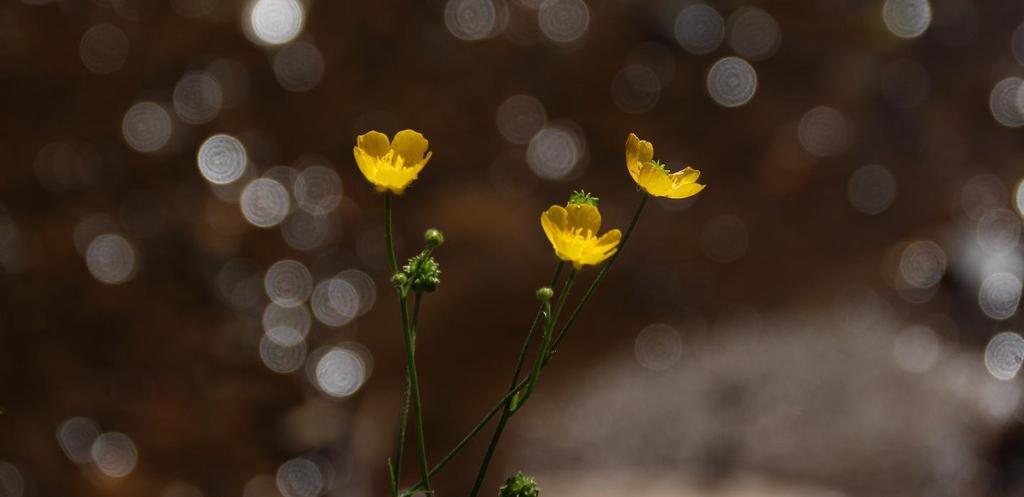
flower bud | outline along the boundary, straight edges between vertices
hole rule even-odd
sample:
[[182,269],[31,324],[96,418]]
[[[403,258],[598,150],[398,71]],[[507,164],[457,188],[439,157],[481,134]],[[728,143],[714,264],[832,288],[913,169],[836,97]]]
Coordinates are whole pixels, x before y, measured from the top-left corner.
[[401,286],[407,283],[408,277],[402,272],[398,272],[393,274],[391,278],[392,283],[397,286]]
[[438,230],[434,228],[431,228],[426,231],[424,235],[425,243],[428,248],[436,248],[444,243],[444,238],[443,233]]
[[536,296],[539,300],[544,301],[548,301],[552,298],[554,294],[553,290],[549,287],[542,287],[536,291]]
[[517,472],[516,474],[508,478],[505,483],[499,490],[499,497],[539,497],[539,488],[533,478],[526,476],[521,472]]

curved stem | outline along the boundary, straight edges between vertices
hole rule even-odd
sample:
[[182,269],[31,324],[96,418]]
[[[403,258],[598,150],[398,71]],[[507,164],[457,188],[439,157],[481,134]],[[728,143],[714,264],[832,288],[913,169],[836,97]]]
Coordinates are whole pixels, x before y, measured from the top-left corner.
[[[461,452],[502,408],[525,386],[529,380],[525,379],[516,384],[515,388],[496,403],[496,404],[458,444],[439,462],[430,470],[430,476],[433,477],[445,467],[455,456]],[[408,496],[422,489],[423,482],[420,481],[399,495],[404,497]]]
[[[470,497],[476,497],[479,493],[494,453],[509,419],[516,412],[510,409],[510,404],[506,403],[501,417],[485,453],[473,487],[470,493]],[[559,301],[552,315],[548,316],[545,328],[545,342],[549,341],[554,324],[557,320],[560,312],[564,305],[578,271],[571,269],[559,297]],[[543,343],[539,351],[534,370],[527,382],[527,390],[519,405],[524,402],[531,392],[547,357],[547,343]]]
[[[447,465],[486,425],[502,408],[506,407],[518,391],[526,384],[527,380],[519,382],[519,377],[533,336],[545,310],[546,305],[542,304],[539,309],[523,343],[515,365],[512,378],[508,392],[446,456],[430,471],[430,476],[433,476]],[[560,261],[548,286],[553,287],[557,282],[565,265],[564,261]],[[411,488],[416,489],[421,488],[422,482],[419,482]]]
[[[642,197],[633,217],[624,234],[615,253],[609,258],[586,291],[584,295],[573,311],[570,315],[566,323],[561,329],[551,348],[551,354],[555,353],[562,342],[565,338],[567,333],[578,317],[584,307],[589,301],[596,289],[610,270],[613,264],[621,253],[635,228],[647,201],[651,197],[645,192],[641,192]],[[545,363],[550,359],[550,355],[545,359]]]

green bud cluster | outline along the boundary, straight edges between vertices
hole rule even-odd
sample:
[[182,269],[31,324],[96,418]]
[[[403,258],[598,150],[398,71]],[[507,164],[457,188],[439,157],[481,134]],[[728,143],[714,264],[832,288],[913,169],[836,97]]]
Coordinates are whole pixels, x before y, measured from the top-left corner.
[[437,262],[431,257],[426,254],[422,253],[411,258],[396,277],[400,275],[404,276],[406,282],[408,282],[409,288],[416,292],[434,292],[440,284],[440,277],[441,271]]
[[578,205],[585,204],[597,207],[598,206],[599,198],[593,196],[589,193],[582,190],[576,190],[570,195],[568,203],[571,205],[575,204]]
[[517,472],[516,474],[508,478],[505,483],[499,490],[499,497],[539,497],[539,488],[533,478],[526,476],[521,472]]

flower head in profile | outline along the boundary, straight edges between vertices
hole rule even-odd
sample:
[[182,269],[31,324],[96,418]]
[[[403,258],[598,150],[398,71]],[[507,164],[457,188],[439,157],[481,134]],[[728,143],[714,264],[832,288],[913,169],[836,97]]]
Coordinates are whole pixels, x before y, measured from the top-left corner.
[[597,236],[601,223],[601,216],[597,206],[597,199],[590,196],[574,194],[569,203],[564,207],[557,205],[552,206],[541,215],[541,225],[554,250],[557,257],[562,260],[572,262],[575,268],[579,269],[584,265],[598,265],[616,252],[622,233],[617,229],[610,230],[599,237]]
[[700,174],[698,170],[688,167],[674,173],[670,173],[665,165],[653,159],[653,146],[650,142],[639,139],[634,133],[630,133],[627,139],[625,148],[626,166],[631,176],[640,188],[652,196],[676,199],[682,199],[695,195],[704,189],[705,185],[697,183]]
[[367,180],[373,184],[378,191],[389,191],[400,195],[416,178],[431,157],[431,152],[427,152],[428,142],[423,135],[415,131],[409,129],[398,132],[390,142],[386,135],[377,131],[371,131],[357,137],[357,143],[353,150],[356,162],[361,172]]

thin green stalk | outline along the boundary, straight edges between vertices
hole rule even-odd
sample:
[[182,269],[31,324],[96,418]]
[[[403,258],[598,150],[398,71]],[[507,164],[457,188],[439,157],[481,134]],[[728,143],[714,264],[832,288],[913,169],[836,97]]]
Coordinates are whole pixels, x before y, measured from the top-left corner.
[[[430,470],[430,476],[433,477],[439,472],[458,454],[469,444],[472,440],[488,423],[527,383],[529,379],[525,379],[516,384],[515,388],[496,403],[496,404],[458,444],[439,462]],[[422,489],[422,480],[407,490],[401,493],[401,497],[407,497]]]
[[[407,358],[407,377],[412,398],[412,407],[415,413],[414,420],[424,492],[430,492],[429,477],[429,468],[427,462],[424,435],[422,405],[415,360],[415,341],[408,311],[408,292],[403,289],[396,289],[399,298],[401,319]],[[395,255],[392,227],[392,198],[390,192],[385,192],[385,235],[389,261],[393,272],[397,273],[398,269],[396,253]]]
[[[476,497],[481,489],[488,467],[508,421],[515,411],[511,410],[507,403],[486,451],[469,497]],[[573,284],[577,272],[574,268],[569,274],[561,292],[558,303],[552,315],[548,316],[545,333],[550,340],[551,331],[558,318]],[[533,387],[536,377],[543,366],[547,346],[542,344],[541,350],[539,351],[534,372],[528,381],[527,391],[520,403],[525,401]]]
[[415,345],[410,323],[407,305],[407,296],[403,295],[401,299],[401,316],[405,341],[409,382],[412,395],[412,407],[414,414],[414,425],[417,442],[420,467],[425,492],[430,492],[429,475],[429,469],[426,456],[421,398],[415,359]]
[[[403,399],[400,418],[400,428],[398,446],[396,454],[392,495],[397,497],[399,493],[401,477],[401,470],[403,459],[405,442],[407,433],[408,415],[411,399],[411,381],[409,378],[409,370],[407,366],[406,371],[406,382],[403,392]],[[415,341],[416,333],[421,305],[422,293],[416,291],[414,302],[414,307],[411,324],[414,341]]]
[[549,313],[543,336],[542,341],[535,364],[525,391],[520,399],[516,409],[530,397],[539,378],[540,373],[545,363],[545,359],[548,357],[553,329],[563,308],[575,278],[578,273],[576,269],[572,269],[570,272],[562,292],[553,313]]
[[603,266],[569,317],[566,323],[561,329],[551,348],[551,352],[545,360],[545,364],[550,359],[550,355],[555,353],[566,336],[567,332],[574,323],[598,286],[610,270],[613,264],[622,252],[633,231],[636,226],[645,205],[650,196],[645,192],[641,192],[642,198],[629,225],[624,233],[616,251]]
[[385,194],[385,231],[386,247],[389,259],[390,268],[393,274],[398,272],[398,268],[397,259],[394,246],[392,222],[392,193],[388,190]]
[[[466,446],[501,409],[508,406],[508,404],[518,391],[527,381],[519,382],[519,377],[533,336],[545,310],[545,305],[541,304],[522,346],[515,365],[512,378],[508,392],[460,442],[430,471],[430,476],[434,476],[438,472]],[[564,261],[560,261],[548,286],[552,287],[556,284],[565,265]],[[422,486],[421,481],[411,488],[415,490]]]

